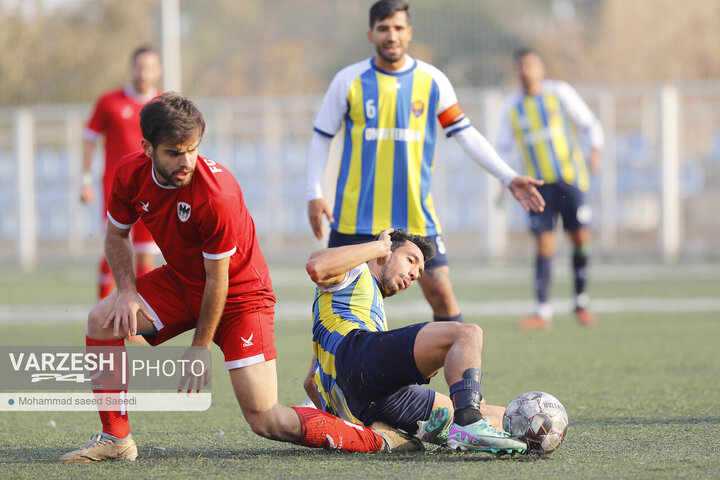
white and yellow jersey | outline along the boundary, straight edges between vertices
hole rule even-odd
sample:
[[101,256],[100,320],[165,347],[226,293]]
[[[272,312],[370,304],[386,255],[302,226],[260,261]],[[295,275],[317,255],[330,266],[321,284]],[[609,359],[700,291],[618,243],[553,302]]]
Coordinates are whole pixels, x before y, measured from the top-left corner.
[[447,77],[434,66],[407,56],[404,68],[391,72],[377,68],[372,58],[361,61],[340,71],[330,84],[313,129],[323,136],[332,137],[345,125],[344,146],[337,177],[332,229],[345,234],[377,234],[388,228],[401,228],[412,234],[427,236],[441,234],[441,229],[435,210],[430,188],[438,126],[438,121],[448,137],[471,125],[457,104],[457,97]]
[[601,125],[575,90],[565,82],[553,80],[544,80],[540,95],[526,95],[521,92],[516,92],[508,96],[505,101],[502,121],[497,140],[497,150],[501,157],[507,160],[515,144],[522,153],[527,175],[544,180],[547,184],[561,181],[576,186],[582,191],[589,189],[589,178],[588,171],[578,136],[578,129],[584,130],[593,148],[602,148],[604,139]]
[[313,309],[313,347],[316,360],[315,377],[316,387],[323,403],[323,408],[347,420],[362,423],[352,415],[342,392],[336,382],[335,355],[338,347],[347,334],[357,329],[372,331],[388,331],[379,281],[370,272],[365,263],[349,271],[342,283],[329,287],[317,287]]

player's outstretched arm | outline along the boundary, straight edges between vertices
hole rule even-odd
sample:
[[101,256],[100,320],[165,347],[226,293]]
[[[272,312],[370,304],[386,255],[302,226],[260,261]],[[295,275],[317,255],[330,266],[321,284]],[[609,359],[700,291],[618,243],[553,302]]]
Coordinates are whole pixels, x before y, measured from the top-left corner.
[[361,244],[330,248],[314,252],[306,264],[306,270],[313,282],[322,287],[328,287],[342,282],[347,272],[364,263],[377,259],[379,265],[383,265],[391,254],[391,245],[390,234],[393,230],[389,229],[384,231],[379,235],[378,240]]
[[532,210],[538,213],[544,209],[545,202],[536,187],[542,185],[543,181],[524,176],[520,176],[508,165],[504,162],[487,141],[475,128],[471,126],[457,133],[453,136],[472,159],[494,176],[502,181],[510,190],[525,210]]
[[509,189],[526,211],[531,210],[534,212],[542,212],[545,206],[545,202],[542,196],[539,192],[536,187],[544,184],[544,181],[523,175],[515,177],[508,187]]

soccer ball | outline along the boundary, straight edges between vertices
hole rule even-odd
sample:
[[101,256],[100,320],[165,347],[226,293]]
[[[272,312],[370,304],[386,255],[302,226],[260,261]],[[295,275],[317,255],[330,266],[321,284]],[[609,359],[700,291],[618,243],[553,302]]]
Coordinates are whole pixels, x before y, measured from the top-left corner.
[[567,436],[568,418],[564,407],[554,396],[543,392],[534,391],[522,394],[512,400],[506,409],[503,416],[503,429],[508,432],[527,442],[529,453],[547,454],[556,450]]

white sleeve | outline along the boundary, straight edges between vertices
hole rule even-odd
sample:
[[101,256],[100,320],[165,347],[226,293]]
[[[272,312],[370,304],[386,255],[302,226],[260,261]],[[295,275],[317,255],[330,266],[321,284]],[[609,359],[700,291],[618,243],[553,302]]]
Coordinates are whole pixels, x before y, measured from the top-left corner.
[[331,138],[321,134],[316,131],[313,135],[308,152],[307,171],[307,181],[306,192],[308,201],[323,197],[322,186],[323,176],[328,159],[331,146]]
[[362,68],[361,63],[346,68],[337,73],[330,84],[323,100],[314,124],[314,130],[318,133],[332,139],[342,126],[343,121],[348,111],[348,100],[347,98],[350,85],[356,76],[356,72]]
[[503,182],[504,185],[509,185],[518,174],[506,163],[502,159],[480,132],[471,126],[458,132],[453,136],[458,142],[466,153],[477,163],[491,174]]
[[85,127],[82,134],[82,138],[90,142],[97,142],[98,139],[100,135],[100,133],[88,127]]
[[459,132],[471,126],[470,120],[465,115],[459,106],[456,93],[451,83],[444,73],[435,67],[423,61],[417,60],[419,68],[429,73],[437,85],[438,89],[438,102],[437,109],[439,122],[443,128],[447,137],[450,137]]
[[325,287],[317,286],[320,291],[335,292],[340,290],[346,287],[351,283],[367,268],[368,268],[365,262],[346,273],[343,281],[337,284]]
[[574,88],[565,82],[560,81],[556,81],[556,91],[558,96],[564,104],[569,116],[573,119],[577,126],[584,130],[588,137],[590,144],[593,148],[602,149],[604,145],[604,133],[601,124]]
[[504,105],[495,144],[497,151],[501,158],[506,160],[509,159],[514,147],[515,138],[510,119],[510,102],[508,99]]

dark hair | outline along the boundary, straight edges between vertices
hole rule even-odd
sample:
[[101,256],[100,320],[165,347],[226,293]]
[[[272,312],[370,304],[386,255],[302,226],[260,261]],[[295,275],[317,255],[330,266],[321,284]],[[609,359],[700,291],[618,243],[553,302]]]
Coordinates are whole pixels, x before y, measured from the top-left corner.
[[410,234],[401,229],[396,229],[390,233],[390,238],[392,243],[391,247],[391,251],[394,251],[408,242],[414,243],[421,251],[424,258],[424,262],[427,262],[435,256],[435,248],[431,241],[424,237],[418,235]]
[[157,50],[153,47],[151,46],[146,45],[138,47],[134,50],[131,56],[132,63],[136,63],[135,62],[140,55],[147,53],[152,53],[159,56],[159,54]]
[[142,109],[140,113],[140,124],[143,137],[155,147],[166,140],[176,144],[185,142],[195,131],[199,130],[200,138],[204,134],[205,122],[202,114],[192,101],[175,92],[166,92],[148,102]]
[[528,47],[523,47],[516,50],[513,55],[513,58],[516,64],[524,57],[528,55],[537,55],[542,61],[542,57],[538,51],[532,48]]
[[400,11],[406,12],[408,19],[410,18],[409,9],[409,4],[407,0],[379,0],[370,8],[369,15],[369,19],[370,29],[372,30],[376,21],[385,19]]

